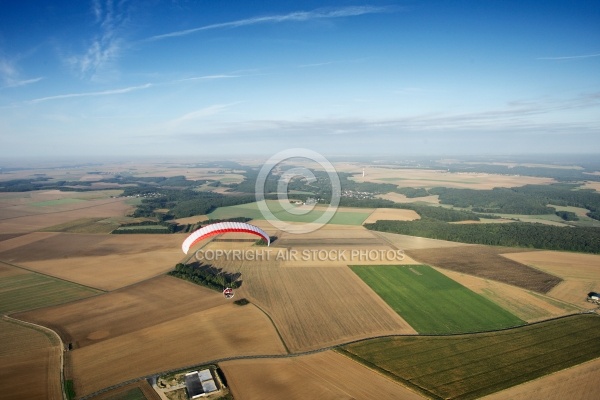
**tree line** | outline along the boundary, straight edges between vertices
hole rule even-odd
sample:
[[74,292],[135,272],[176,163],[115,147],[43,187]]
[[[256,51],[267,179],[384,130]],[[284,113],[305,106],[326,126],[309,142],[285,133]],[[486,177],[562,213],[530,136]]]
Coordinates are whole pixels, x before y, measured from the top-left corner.
[[167,274],[169,275],[192,282],[196,284],[210,288],[214,290],[221,291],[226,287],[235,289],[241,286],[240,273],[233,274],[225,272],[221,269],[216,268],[209,265],[205,265],[198,263],[194,263],[188,264],[178,263],[173,271],[171,271]]
[[589,227],[561,227],[532,223],[523,223],[519,222],[498,224],[451,224],[435,220],[399,221],[381,220],[373,223],[363,225],[368,229],[400,234],[467,243],[500,246],[534,248],[540,249],[572,251],[594,253],[600,253],[600,229]]

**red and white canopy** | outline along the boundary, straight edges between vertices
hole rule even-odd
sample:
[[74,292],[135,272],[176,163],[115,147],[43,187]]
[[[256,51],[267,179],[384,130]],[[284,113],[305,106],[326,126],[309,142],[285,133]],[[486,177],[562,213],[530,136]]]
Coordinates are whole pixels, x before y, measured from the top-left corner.
[[209,237],[220,234],[232,232],[239,232],[253,234],[263,238],[267,243],[267,245],[270,245],[270,237],[261,229],[251,224],[239,222],[220,222],[205,226],[195,231],[186,238],[182,245],[182,249],[185,254],[187,254],[190,248],[198,242]]

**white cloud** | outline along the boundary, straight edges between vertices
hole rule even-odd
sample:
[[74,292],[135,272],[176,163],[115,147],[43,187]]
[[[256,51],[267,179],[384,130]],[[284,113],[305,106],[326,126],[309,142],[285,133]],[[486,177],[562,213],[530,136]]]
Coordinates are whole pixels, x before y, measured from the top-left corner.
[[3,87],[18,87],[27,85],[35,83],[43,79],[43,77],[40,77],[28,79],[24,79],[20,78],[20,75],[15,63],[5,59],[0,59],[0,79],[3,83]]
[[224,111],[234,105],[239,104],[239,102],[233,102],[235,103],[223,104],[217,104],[206,107],[200,109],[183,115],[171,121],[171,125],[177,125],[189,121],[194,120],[201,119],[218,114]]
[[580,59],[596,57],[600,57],[600,52],[596,54],[579,55],[573,56],[569,56],[549,57],[539,57],[536,59],[541,60],[563,60],[576,59]]
[[150,41],[189,35],[201,31],[218,29],[235,28],[245,26],[269,23],[296,22],[301,22],[319,19],[327,19],[347,17],[389,12],[395,8],[387,7],[363,6],[351,6],[340,8],[326,8],[309,11],[303,11],[293,12],[288,14],[256,17],[216,24],[212,24],[190,29],[177,31],[153,36],[147,39]]
[[124,46],[124,41],[121,36],[128,18],[126,10],[126,1],[113,2],[112,0],[107,0],[103,2],[99,0],[94,0],[92,4],[92,11],[95,17],[98,32],[91,39],[87,48],[82,54],[70,56],[66,61],[83,77],[89,78],[96,81],[102,73],[114,66],[114,62],[119,58]]
[[39,98],[31,100],[30,99],[30,103],[37,103],[41,102],[71,98],[85,97],[104,96],[122,94],[130,92],[149,88],[153,86],[153,84],[148,83],[143,85],[142,85],[110,90],[93,92],[75,93],[58,95]]

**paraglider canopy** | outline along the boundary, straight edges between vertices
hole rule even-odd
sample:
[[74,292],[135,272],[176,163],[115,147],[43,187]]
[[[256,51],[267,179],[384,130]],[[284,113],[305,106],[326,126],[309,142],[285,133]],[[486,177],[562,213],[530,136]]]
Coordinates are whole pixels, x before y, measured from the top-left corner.
[[251,224],[239,222],[220,222],[205,226],[195,231],[186,238],[182,245],[182,249],[185,254],[187,254],[190,248],[198,242],[209,237],[220,234],[232,232],[239,232],[252,234],[263,238],[270,246],[270,237],[261,229]]

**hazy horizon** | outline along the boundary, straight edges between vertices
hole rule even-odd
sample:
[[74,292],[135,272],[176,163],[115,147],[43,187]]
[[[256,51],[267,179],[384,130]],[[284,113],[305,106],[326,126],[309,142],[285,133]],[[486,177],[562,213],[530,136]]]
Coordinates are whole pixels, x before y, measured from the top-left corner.
[[288,148],[305,147],[328,156],[346,155],[382,157],[566,154],[600,154],[600,2],[531,1],[370,1],[307,2],[269,1],[258,4],[228,0],[216,3],[177,1],[127,1],[93,0],[79,2],[56,1],[51,4],[1,1],[0,7],[0,166],[10,159],[48,157],[65,158],[221,157],[258,154],[267,156]]

